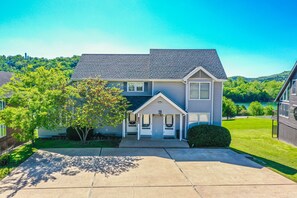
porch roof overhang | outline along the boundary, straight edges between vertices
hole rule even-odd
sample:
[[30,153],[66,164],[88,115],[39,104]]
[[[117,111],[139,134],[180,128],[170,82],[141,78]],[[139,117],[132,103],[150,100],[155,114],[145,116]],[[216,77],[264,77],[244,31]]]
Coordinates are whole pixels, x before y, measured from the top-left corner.
[[182,114],[187,114],[187,112],[185,111],[175,103],[163,94],[160,91],[159,93],[155,95],[146,102],[133,112],[135,114],[139,113],[142,110],[146,107],[148,106],[158,98],[160,97],[162,98],[171,105],[171,106]]

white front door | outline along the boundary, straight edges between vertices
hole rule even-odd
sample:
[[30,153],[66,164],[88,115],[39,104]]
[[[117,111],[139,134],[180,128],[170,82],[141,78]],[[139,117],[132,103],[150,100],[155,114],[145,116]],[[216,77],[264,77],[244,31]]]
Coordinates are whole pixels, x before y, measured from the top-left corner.
[[143,114],[140,116],[142,116],[140,120],[141,120],[140,126],[140,130],[141,134],[140,132],[141,135],[150,136],[152,135],[152,115],[150,114]]
[[130,133],[136,133],[137,131],[137,115],[132,113],[133,112],[128,112],[127,115],[127,132]]

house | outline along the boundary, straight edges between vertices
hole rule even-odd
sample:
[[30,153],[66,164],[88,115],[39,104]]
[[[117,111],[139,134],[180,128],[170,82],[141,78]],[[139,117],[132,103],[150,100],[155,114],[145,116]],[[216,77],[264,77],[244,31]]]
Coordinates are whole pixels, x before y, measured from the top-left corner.
[[277,118],[276,116],[277,122],[277,135],[278,139],[287,142],[296,146],[297,146],[297,90],[297,61],[294,66],[284,84],[277,96],[275,100],[276,103],[277,101]]
[[[123,94],[131,104],[125,119],[122,124],[116,127],[106,127],[94,130],[102,134],[110,134],[125,137],[128,135],[134,135],[138,139],[143,137],[160,138],[168,138],[187,139],[187,129],[195,125],[204,124],[222,125],[222,106],[223,82],[227,79],[226,74],[216,51],[212,49],[151,49],[149,54],[83,54],[78,63],[72,76],[72,81],[77,81],[88,78],[99,77],[104,80],[108,81],[109,86],[118,86],[123,90]],[[48,136],[54,133],[45,130],[39,132],[39,137]]]
[[[10,128],[8,128],[4,125],[0,125],[0,153],[10,147],[20,144],[17,140],[12,137],[13,130]],[[0,71],[0,87],[9,82],[11,77],[12,77],[12,74],[13,73]],[[0,110],[3,110],[5,106],[5,102],[1,100],[0,101]]]

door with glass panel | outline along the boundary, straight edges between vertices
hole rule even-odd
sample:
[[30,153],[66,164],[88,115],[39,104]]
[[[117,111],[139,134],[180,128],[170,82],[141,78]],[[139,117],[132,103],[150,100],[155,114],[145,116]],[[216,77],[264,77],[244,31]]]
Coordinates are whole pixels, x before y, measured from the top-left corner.
[[127,133],[130,134],[135,134],[137,131],[137,115],[132,113],[133,112],[128,112],[127,117]]
[[163,132],[164,136],[174,136],[175,134],[175,115],[173,114],[166,114],[165,116],[164,114],[163,121]]

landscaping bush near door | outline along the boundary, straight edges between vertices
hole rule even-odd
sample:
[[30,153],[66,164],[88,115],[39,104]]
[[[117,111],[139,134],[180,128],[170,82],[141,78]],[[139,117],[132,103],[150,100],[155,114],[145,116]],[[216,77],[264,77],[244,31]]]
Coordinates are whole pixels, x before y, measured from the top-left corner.
[[[70,127],[68,129],[67,127],[66,134],[67,132],[67,137],[69,140],[73,140],[78,141],[80,140],[80,138],[77,132],[74,128]],[[90,140],[92,138],[94,134],[94,130],[92,129],[88,132],[87,139],[88,140]],[[82,133],[80,130],[80,134],[82,135]]]
[[195,126],[189,129],[188,134],[188,139],[190,147],[227,147],[230,145],[231,141],[231,136],[229,130],[223,127],[211,125],[198,125],[200,126]]

